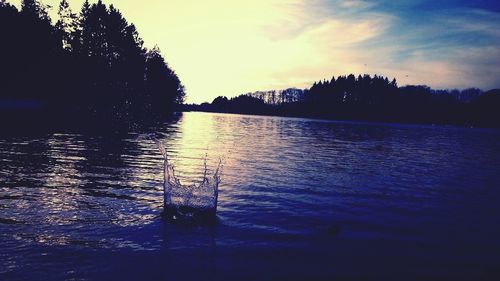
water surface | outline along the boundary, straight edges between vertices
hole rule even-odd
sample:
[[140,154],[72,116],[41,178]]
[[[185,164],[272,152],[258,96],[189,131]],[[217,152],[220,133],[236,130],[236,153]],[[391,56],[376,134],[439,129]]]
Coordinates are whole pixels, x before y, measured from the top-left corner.
[[[1,134],[0,142],[0,280],[89,280],[228,279],[271,280],[394,279],[492,280],[500,276],[500,223],[500,130],[434,126],[397,125],[202,113],[183,113],[178,121],[166,124],[162,128],[129,133],[125,135],[58,132],[39,134]],[[214,226],[172,225],[161,220],[162,203],[163,158],[151,136],[163,139],[177,173],[184,183],[194,183],[202,179],[204,157],[208,159],[208,167],[214,169],[222,156],[224,163],[219,195],[218,220]]]

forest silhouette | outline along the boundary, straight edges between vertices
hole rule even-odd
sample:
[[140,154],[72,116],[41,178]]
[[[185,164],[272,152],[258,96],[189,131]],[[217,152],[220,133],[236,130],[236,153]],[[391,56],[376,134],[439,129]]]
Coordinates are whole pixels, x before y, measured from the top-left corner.
[[386,77],[365,75],[357,77],[351,74],[313,83],[312,88],[304,89],[291,88],[284,90],[259,91],[251,93],[247,93],[231,99],[221,96],[214,99],[212,103],[206,103],[199,105],[185,105],[186,110],[194,110],[218,112],[287,116],[321,118],[343,120],[356,120],[390,122],[445,124],[451,124],[473,126],[500,127],[500,90],[496,89],[485,92],[476,88],[471,88],[463,90],[434,90],[427,86],[421,85],[411,85],[398,87],[396,79],[390,80]]
[[74,13],[66,0],[61,1],[58,8],[58,19],[54,24],[48,14],[48,7],[36,0],[22,0],[20,11],[4,0],[0,0],[0,33],[2,40],[0,47],[0,116],[5,126],[17,127],[20,122],[52,125],[61,123],[94,126],[110,124],[147,124],[164,120],[177,110],[194,110],[220,112],[306,117],[349,120],[449,124],[492,127],[500,127],[500,90],[496,89],[485,92],[475,88],[460,90],[435,90],[423,85],[399,87],[396,80],[376,75],[349,75],[316,82],[310,88],[263,91],[244,94],[234,98],[218,97],[211,103],[183,105],[185,96],[184,87],[178,77],[165,61],[158,47],[147,50],[134,25],[128,22],[114,5],[107,6],[100,1],[91,4],[86,0],[78,13]]
[[93,4],[85,1],[79,13],[74,13],[66,0],[61,1],[58,8],[58,20],[53,25],[48,13],[48,7],[36,0],[22,0],[20,11],[4,0],[0,0],[0,25],[2,41],[0,45],[0,113],[5,116],[16,116],[10,122],[25,120],[34,121],[98,124],[112,123],[129,124],[143,123],[160,120],[171,113],[177,105],[182,103],[185,95],[183,85],[173,70],[168,66],[157,47],[150,50],[146,49],[134,25],[127,22],[119,10],[112,5],[108,7],[100,1]]

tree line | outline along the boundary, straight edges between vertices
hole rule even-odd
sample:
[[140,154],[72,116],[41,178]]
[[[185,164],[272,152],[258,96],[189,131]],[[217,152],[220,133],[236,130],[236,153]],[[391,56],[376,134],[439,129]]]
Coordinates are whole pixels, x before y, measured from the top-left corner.
[[176,105],[183,103],[185,95],[183,85],[174,71],[168,66],[158,47],[147,50],[134,24],[129,23],[114,5],[107,6],[100,1],[90,4],[88,0],[84,2],[79,12],[75,14],[66,0],[60,2],[57,13],[58,19],[53,23],[48,12],[49,7],[37,0],[22,0],[20,10],[4,0],[0,0],[0,34],[2,42],[0,46],[0,108],[3,112],[27,108],[32,109],[24,115],[37,111],[36,116],[50,116],[53,120],[60,119],[89,122],[140,122],[158,120],[172,111]]
[[500,90],[496,89],[485,92],[476,88],[471,88],[463,90],[436,90],[424,85],[411,85],[399,87],[395,78],[390,81],[387,77],[379,76],[361,75],[357,76],[350,74],[316,82],[310,88],[302,90],[294,88],[278,91],[260,91],[244,94],[234,98],[218,97],[211,103],[186,106],[186,110],[194,110],[224,112],[323,118],[343,120],[363,120],[372,121],[468,125],[473,126],[500,127]]

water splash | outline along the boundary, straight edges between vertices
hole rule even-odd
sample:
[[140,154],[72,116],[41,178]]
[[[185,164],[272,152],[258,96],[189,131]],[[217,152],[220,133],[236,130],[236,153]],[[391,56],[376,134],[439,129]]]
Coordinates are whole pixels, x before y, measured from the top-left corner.
[[203,177],[200,183],[189,185],[183,185],[175,174],[174,166],[170,164],[166,150],[163,142],[159,140],[155,140],[164,158],[164,210],[163,214],[167,219],[178,220],[184,219],[207,220],[211,220],[215,218],[217,208],[218,194],[218,188],[220,181],[220,177],[222,170],[222,159],[219,162],[212,177],[208,177],[207,161],[206,156],[204,162],[204,170]]

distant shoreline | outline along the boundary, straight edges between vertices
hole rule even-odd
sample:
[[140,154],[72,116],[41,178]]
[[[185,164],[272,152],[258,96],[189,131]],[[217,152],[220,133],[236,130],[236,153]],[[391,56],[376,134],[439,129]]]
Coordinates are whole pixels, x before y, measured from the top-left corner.
[[183,110],[277,116],[298,117],[333,120],[344,120],[418,124],[443,124],[479,127],[500,127],[500,89],[485,91],[475,88],[460,90],[436,90],[424,85],[410,85],[399,87],[395,79],[391,82],[387,77],[379,76],[360,75],[356,78],[353,74],[346,76],[340,76],[329,81],[320,81],[308,89],[301,89],[291,88],[283,90],[260,91],[244,94],[230,98],[219,96],[209,103],[182,105]]

